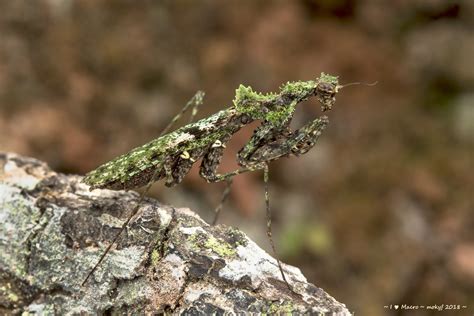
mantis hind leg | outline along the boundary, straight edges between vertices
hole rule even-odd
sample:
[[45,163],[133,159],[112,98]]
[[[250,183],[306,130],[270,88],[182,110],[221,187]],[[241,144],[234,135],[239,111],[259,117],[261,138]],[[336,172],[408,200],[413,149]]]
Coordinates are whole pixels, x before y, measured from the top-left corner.
[[294,292],[286,277],[280,260],[277,253],[272,236],[272,217],[270,205],[269,192],[269,169],[267,164],[265,163],[263,168],[264,172],[264,177],[265,199],[266,210],[267,226],[267,236],[270,242],[273,253],[275,258],[283,280],[291,291]]
[[203,91],[197,91],[195,95],[191,98],[181,110],[170,122],[163,130],[160,134],[159,136],[161,136],[167,133],[168,133],[171,128],[185,113],[188,109],[192,107],[192,111],[189,123],[192,123],[198,111],[199,106],[202,105],[204,96],[205,95]]
[[215,208],[214,215],[215,213],[214,218],[212,224],[212,225],[216,225],[217,221],[224,204],[226,201],[230,193],[232,182],[233,181],[232,177],[226,180],[226,186],[222,194],[221,199],[219,205]]

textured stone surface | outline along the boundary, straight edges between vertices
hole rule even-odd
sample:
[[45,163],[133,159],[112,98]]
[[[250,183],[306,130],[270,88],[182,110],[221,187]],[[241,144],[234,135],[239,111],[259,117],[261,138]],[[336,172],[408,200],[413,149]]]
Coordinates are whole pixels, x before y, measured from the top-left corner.
[[137,217],[119,240],[116,246],[84,288],[80,285],[137,201],[138,195],[133,192],[101,190],[89,191],[87,186],[79,182],[81,177],[58,174],[50,170],[47,165],[34,159],[4,153],[0,155],[0,314],[6,314],[27,312],[41,314],[93,314],[106,312],[123,313],[171,312],[175,313],[284,312],[329,313],[333,315],[350,315],[345,306],[314,285],[308,283],[298,268],[283,265],[297,294],[291,292],[281,280],[276,261],[240,231],[223,225],[210,226],[188,209],[176,209],[150,199],[144,202]]

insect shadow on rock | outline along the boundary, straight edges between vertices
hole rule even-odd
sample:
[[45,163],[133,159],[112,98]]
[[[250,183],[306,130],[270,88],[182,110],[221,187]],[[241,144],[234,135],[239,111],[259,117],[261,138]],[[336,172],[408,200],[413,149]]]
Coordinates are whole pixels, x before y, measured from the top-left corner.
[[[335,94],[345,86],[339,85],[337,77],[321,73],[320,77],[313,81],[288,82],[281,87],[279,93],[262,94],[253,91],[251,87],[239,86],[232,106],[204,119],[191,123],[203,101],[204,93],[200,91],[192,98],[156,139],[108,162],[87,174],[83,180],[92,189],[109,189],[116,190],[137,188],[146,186],[131,214],[82,283],[84,285],[103,260],[136,213],[153,182],[164,179],[166,186],[171,187],[180,183],[196,161],[202,158],[199,173],[208,183],[226,181],[227,185],[215,213],[214,224],[230,191],[233,177],[244,172],[262,170],[264,174],[267,227],[267,234],[283,280],[291,291],[293,290],[286,277],[280,261],[277,256],[272,236],[268,182],[269,178],[268,163],[281,157],[298,156],[304,154],[310,150],[328,123],[328,118],[323,115],[292,132],[290,126],[297,104],[314,96],[320,103],[323,112],[330,110],[335,102]],[[227,143],[237,131],[256,120],[261,121],[261,125],[256,128],[253,135],[237,154],[237,162],[241,168],[221,175],[217,171]],[[192,108],[191,120],[189,124],[169,133],[170,127],[190,108]]]

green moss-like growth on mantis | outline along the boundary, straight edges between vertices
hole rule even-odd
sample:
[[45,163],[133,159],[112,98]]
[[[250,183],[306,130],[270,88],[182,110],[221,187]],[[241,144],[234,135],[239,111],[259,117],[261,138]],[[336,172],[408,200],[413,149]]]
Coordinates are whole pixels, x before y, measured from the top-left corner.
[[234,105],[238,112],[245,113],[249,115],[254,119],[265,119],[265,113],[262,109],[262,104],[267,102],[271,102],[277,95],[271,93],[265,94],[254,92],[250,86],[247,87],[241,84],[236,90],[236,94],[233,101]]
[[[314,94],[319,84],[324,83],[338,85],[338,77],[322,73],[320,77],[316,80],[288,82],[281,87],[279,94],[271,93],[266,94],[255,92],[252,88],[241,85],[236,90],[236,94],[233,103],[238,112],[247,114],[256,120],[265,120],[277,125],[285,123],[293,114],[295,110],[296,104],[307,99]],[[293,101],[289,104],[279,105],[278,98],[283,98],[286,96],[291,96]],[[272,109],[264,108],[268,105],[273,105]]]
[[[159,175],[165,161],[172,157],[177,157],[183,152],[205,147],[211,145],[216,141],[232,135],[228,133],[233,129],[226,129],[227,124],[239,121],[232,119],[246,113],[252,120],[261,120],[270,123],[270,128],[284,126],[293,116],[297,104],[315,95],[322,104],[324,110],[330,109],[335,100],[331,92],[337,93],[338,78],[327,74],[321,73],[320,77],[315,80],[288,82],[281,87],[279,93],[271,93],[265,94],[253,91],[251,87],[240,85],[236,92],[232,107],[223,110],[208,117],[182,127],[158,138],[110,161],[87,174],[83,181],[91,186],[91,188],[129,189],[142,186],[150,180],[150,172],[154,171],[155,175]],[[199,105],[202,101],[202,97],[196,97],[191,100]],[[194,157],[195,161],[201,157]]]

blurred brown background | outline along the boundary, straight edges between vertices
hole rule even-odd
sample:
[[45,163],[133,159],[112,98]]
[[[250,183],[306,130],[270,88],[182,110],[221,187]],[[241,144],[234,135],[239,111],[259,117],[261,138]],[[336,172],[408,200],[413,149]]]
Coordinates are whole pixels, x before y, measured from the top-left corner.
[[[374,0],[224,1],[45,1],[0,1],[0,150],[16,152],[46,161],[57,171],[84,174],[98,165],[154,138],[198,88],[208,93],[198,116],[202,118],[230,105],[238,85],[243,82],[258,91],[275,91],[285,81],[314,79],[322,72],[339,75],[341,83],[380,81],[375,87],[355,86],[341,90],[334,110],[329,114],[331,122],[315,148],[305,156],[275,162],[271,166],[271,199],[274,215],[274,234],[283,260],[301,268],[310,281],[325,289],[358,315],[407,314],[417,316],[420,312],[388,311],[384,304],[434,305],[459,304],[468,307],[459,311],[444,311],[442,315],[472,315],[474,311],[474,169],[474,1],[378,1]],[[262,174],[241,175],[235,182],[231,198],[223,213],[221,223],[240,227],[266,248]],[[171,190],[157,183],[150,194],[165,202],[194,209],[209,221],[221,194],[222,185],[207,185],[194,170],[180,186]],[[234,155],[253,131],[247,128],[235,136],[222,168],[227,171],[235,167]],[[320,114],[316,100],[299,106],[294,122],[295,128]]]

